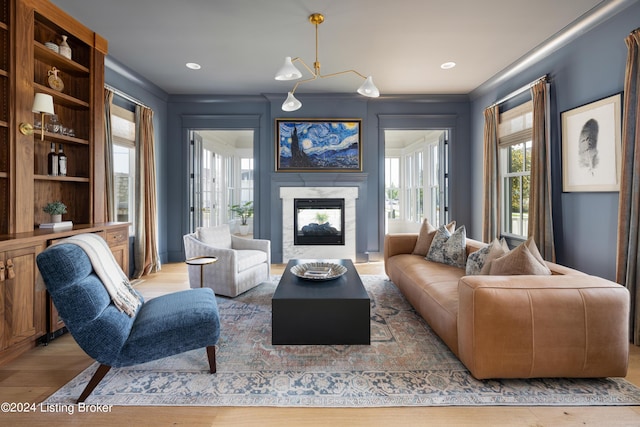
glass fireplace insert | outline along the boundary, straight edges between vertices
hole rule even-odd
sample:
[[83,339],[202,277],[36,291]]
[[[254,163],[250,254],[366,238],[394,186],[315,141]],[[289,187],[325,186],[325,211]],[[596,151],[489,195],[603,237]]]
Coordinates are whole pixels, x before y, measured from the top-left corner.
[[322,198],[323,199],[294,199],[294,245],[345,245],[345,240],[344,232],[345,218],[344,199],[340,199]]

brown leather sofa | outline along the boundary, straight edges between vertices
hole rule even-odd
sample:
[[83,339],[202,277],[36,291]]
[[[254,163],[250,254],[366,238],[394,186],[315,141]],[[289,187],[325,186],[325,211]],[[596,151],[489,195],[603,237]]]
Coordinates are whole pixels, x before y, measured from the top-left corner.
[[[630,297],[627,289],[613,282],[552,263],[547,262],[552,276],[494,276],[482,275],[466,276],[463,269],[426,260],[421,256],[412,254],[418,234],[390,234],[385,237],[384,255],[385,269],[388,276],[418,312],[476,378],[601,377],[623,377],[627,373],[629,345],[628,326]],[[467,239],[467,254],[480,249],[485,243]]]

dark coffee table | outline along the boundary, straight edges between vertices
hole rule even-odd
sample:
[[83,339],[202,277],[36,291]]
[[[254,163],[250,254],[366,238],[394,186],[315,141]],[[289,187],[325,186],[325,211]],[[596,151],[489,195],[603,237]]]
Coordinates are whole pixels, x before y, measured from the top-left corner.
[[297,345],[308,344],[324,345],[361,344],[370,344],[370,299],[351,260],[327,260],[347,267],[347,272],[339,278],[325,281],[305,280],[294,275],[290,270],[292,266],[318,260],[304,260],[292,259],[288,263],[272,298],[272,344],[276,345],[293,344]]

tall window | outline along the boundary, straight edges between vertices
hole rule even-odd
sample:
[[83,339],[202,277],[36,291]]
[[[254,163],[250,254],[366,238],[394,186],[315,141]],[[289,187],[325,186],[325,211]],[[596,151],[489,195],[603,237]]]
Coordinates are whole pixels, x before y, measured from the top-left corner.
[[213,202],[214,183],[215,181],[214,174],[216,173],[215,162],[215,153],[203,148],[202,153],[201,189],[202,219],[202,226],[207,227],[215,225],[212,221],[214,221],[215,213]]
[[[227,192],[226,199],[221,199],[220,203],[224,203],[224,206],[227,207],[237,203],[235,202],[236,198],[235,177],[235,159],[232,157],[224,157],[223,166],[224,164],[225,177],[225,181],[224,181]],[[230,213],[227,208],[225,215],[225,222],[227,222],[229,218]]]
[[500,116],[498,132],[500,152],[500,172],[502,184],[502,203],[503,233],[509,236],[527,238],[528,229],[532,139],[532,102],[528,102],[519,106],[504,112]]
[[135,216],[134,212],[135,206],[135,176],[136,172],[135,151],[135,136],[136,132],[134,112],[125,109],[116,105],[112,105],[111,112],[111,124],[113,140],[114,175],[115,193],[114,198],[116,205],[116,209],[117,221],[130,223],[129,233],[133,236],[135,228],[134,225]]
[[440,225],[440,177],[438,145],[437,143],[433,143],[428,147],[427,156],[428,171],[429,171],[426,184],[428,189],[428,200],[425,207],[428,211],[427,219],[428,217],[432,224],[437,227]]
[[399,208],[400,204],[400,158],[396,157],[385,157],[385,208],[387,219],[394,219],[399,218],[400,214]]
[[254,162],[253,158],[240,158],[240,203],[250,202],[254,200],[253,194],[254,184]]
[[423,151],[417,151],[405,156],[405,170],[406,194],[407,192],[406,216],[407,220],[414,222],[420,222],[424,215],[424,161]]

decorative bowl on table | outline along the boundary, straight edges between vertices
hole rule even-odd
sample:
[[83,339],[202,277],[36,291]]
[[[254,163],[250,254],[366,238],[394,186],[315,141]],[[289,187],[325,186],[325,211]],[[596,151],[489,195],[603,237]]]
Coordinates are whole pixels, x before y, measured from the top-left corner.
[[311,262],[293,266],[290,270],[293,274],[300,278],[307,280],[324,281],[336,279],[346,273],[347,269],[345,266],[338,264],[327,262]]

